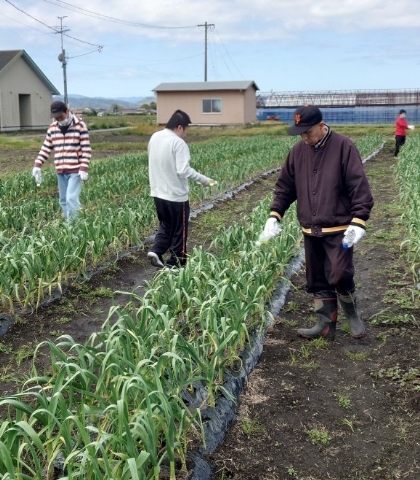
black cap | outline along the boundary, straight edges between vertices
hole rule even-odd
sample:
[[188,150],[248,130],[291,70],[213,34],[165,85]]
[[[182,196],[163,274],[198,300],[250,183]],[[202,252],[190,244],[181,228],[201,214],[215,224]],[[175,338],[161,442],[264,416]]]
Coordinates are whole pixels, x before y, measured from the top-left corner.
[[399,111],[399,113],[400,115],[404,113],[406,114],[406,110],[402,109]]
[[50,111],[51,113],[53,118],[56,118],[61,116],[62,114],[63,113],[67,111],[67,107],[65,103],[61,101],[55,101],[51,104]]
[[294,116],[294,125],[288,129],[288,135],[299,135],[305,132],[315,125],[321,122],[323,117],[321,112],[319,108],[311,105],[306,105],[296,109]]

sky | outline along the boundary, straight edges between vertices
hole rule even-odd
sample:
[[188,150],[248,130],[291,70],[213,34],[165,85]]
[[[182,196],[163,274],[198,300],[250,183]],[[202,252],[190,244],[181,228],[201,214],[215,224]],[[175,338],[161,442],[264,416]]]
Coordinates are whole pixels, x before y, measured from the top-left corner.
[[420,0],[89,0],[0,0],[0,50],[24,50],[58,90],[64,94],[64,71],[58,55],[65,50],[67,87],[68,94],[111,98],[154,96],[153,89],[164,82],[238,81],[247,80],[254,81],[261,92],[315,92],[384,89],[420,89]]

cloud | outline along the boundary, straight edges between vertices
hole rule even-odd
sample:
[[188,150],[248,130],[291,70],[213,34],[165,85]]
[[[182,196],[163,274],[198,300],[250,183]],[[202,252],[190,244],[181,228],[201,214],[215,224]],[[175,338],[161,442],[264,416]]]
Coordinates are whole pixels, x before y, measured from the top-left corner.
[[[224,39],[244,41],[297,37],[307,30],[327,29],[338,32],[343,31],[371,30],[397,27],[412,28],[420,27],[420,2],[416,0],[312,0],[221,0],[153,0],[140,2],[136,0],[91,0],[88,4],[83,0],[71,0],[67,2],[52,0],[47,3],[41,0],[32,1],[29,5],[21,0],[13,0],[19,7],[33,17],[42,20],[45,24],[56,27],[60,25],[58,16],[66,16],[63,22],[73,36],[91,38],[93,43],[103,41],[107,34],[113,33],[158,39],[163,38],[181,43],[188,42],[197,37],[197,29],[206,22],[214,24]],[[21,14],[8,3],[2,6],[4,13],[39,29],[44,28],[40,24]],[[16,24],[16,28],[25,28],[25,24]],[[189,28],[163,28],[165,27],[191,27]]]
[[[62,85],[62,66],[56,57],[60,52],[59,17],[63,17],[64,45],[69,61],[67,68],[69,91],[86,95],[93,92],[111,96],[120,88],[133,95],[140,90],[144,94],[163,81],[199,81],[203,79],[205,21],[208,25],[208,80],[226,80],[253,79],[263,90],[346,89],[366,86],[380,88],[403,88],[402,81],[411,86],[418,83],[420,73],[418,60],[420,16],[420,0],[226,0],[79,0],[9,0],[27,14],[23,13],[4,1],[0,10],[0,42],[2,49],[25,49],[54,85]],[[104,45],[100,54],[93,45]],[[310,71],[311,75],[300,75],[301,70]]]

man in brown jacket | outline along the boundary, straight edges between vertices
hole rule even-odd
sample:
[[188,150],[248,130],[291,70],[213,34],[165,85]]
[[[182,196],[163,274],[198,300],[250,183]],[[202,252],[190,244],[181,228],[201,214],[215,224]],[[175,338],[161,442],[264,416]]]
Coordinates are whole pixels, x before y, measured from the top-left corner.
[[[357,339],[364,337],[367,329],[357,313],[354,277],[353,252],[352,246],[360,241],[365,233],[365,227],[374,203],[369,184],[365,173],[360,154],[352,141],[348,138],[331,130],[323,120],[321,111],[316,106],[306,105],[297,109],[294,116],[294,124],[288,130],[289,135],[300,135],[301,139],[289,152],[276,183],[270,215],[265,225],[264,234],[266,238],[281,233],[280,221],[291,204],[297,200],[297,213],[304,237],[307,291],[314,295],[314,308],[317,318],[317,324],[311,328],[299,328],[298,335],[310,339],[324,337],[333,340],[335,335],[339,301],[344,313],[350,324],[352,336]],[[343,248],[344,236],[348,239],[345,246],[350,248]]]

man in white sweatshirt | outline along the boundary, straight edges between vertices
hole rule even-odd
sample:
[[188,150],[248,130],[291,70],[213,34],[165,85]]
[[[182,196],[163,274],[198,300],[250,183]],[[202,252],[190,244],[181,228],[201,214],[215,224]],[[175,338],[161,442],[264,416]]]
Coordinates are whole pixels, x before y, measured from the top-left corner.
[[153,266],[164,267],[163,255],[169,250],[171,256],[166,262],[166,266],[170,267],[186,265],[186,247],[188,232],[188,225],[190,210],[188,180],[196,181],[207,187],[215,182],[211,179],[199,173],[190,166],[190,153],[189,148],[184,139],[186,135],[188,126],[191,122],[190,118],[184,111],[176,110],[167,123],[164,129],[153,134],[150,139],[148,146],[148,156],[150,191],[155,203],[159,223],[159,227],[154,244],[147,255],[150,259]]

